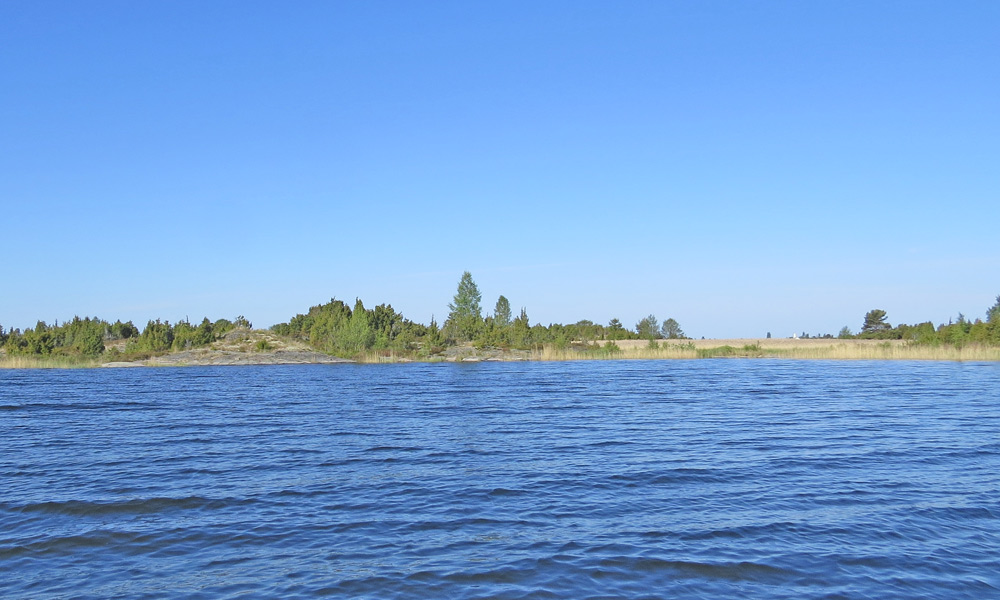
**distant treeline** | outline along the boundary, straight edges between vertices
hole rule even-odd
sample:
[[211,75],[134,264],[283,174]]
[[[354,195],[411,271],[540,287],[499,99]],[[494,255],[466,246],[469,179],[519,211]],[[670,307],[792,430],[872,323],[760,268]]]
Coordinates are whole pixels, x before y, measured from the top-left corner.
[[668,319],[661,324],[653,314],[636,323],[635,330],[626,329],[618,319],[614,319],[606,326],[583,320],[571,325],[553,324],[546,326],[539,324],[531,325],[525,308],[521,308],[518,316],[513,316],[509,300],[501,294],[491,314],[484,315],[481,305],[481,294],[470,273],[466,272],[462,277],[445,321],[440,327],[433,317],[427,326],[406,319],[389,305],[379,305],[372,309],[366,309],[361,300],[356,300],[353,309],[341,300],[332,299],[329,303],[311,307],[308,313],[296,315],[289,322],[272,326],[273,332],[305,341],[319,350],[333,354],[348,356],[370,350],[387,350],[428,355],[443,351],[449,345],[470,342],[480,347],[527,349],[550,344],[562,348],[573,342],[593,343],[602,340],[685,338],[684,333],[675,319]]
[[208,345],[236,328],[251,329],[251,323],[241,316],[234,321],[223,319],[212,322],[206,318],[197,326],[185,320],[172,324],[167,321],[149,321],[141,333],[131,321],[110,323],[98,318],[75,318],[62,324],[49,325],[43,321],[22,332],[18,328],[6,332],[0,325],[0,346],[11,356],[95,357],[105,352],[108,346],[112,347],[111,353],[125,360],[135,360],[175,350],[182,350]]
[[936,327],[929,321],[913,325],[901,324],[893,327],[888,321],[887,311],[880,309],[874,309],[866,313],[860,333],[854,335],[846,325],[840,332],[839,338],[898,340],[906,340],[920,344],[961,346],[969,343],[990,344],[1000,344],[1000,295],[995,303],[986,310],[986,320],[978,319],[970,320],[960,313],[957,318]]
[[[585,319],[572,324],[531,324],[525,307],[514,317],[509,300],[501,294],[490,314],[484,314],[479,289],[468,271],[462,275],[447,317],[442,326],[432,317],[429,326],[411,321],[385,303],[368,310],[359,298],[352,307],[337,298],[270,328],[273,333],[303,341],[322,352],[348,357],[372,351],[387,351],[427,356],[442,352],[449,345],[471,343],[481,348],[536,349],[545,346],[561,349],[576,343],[595,348],[603,341],[607,349],[614,340],[649,339],[652,345],[658,339],[687,339],[678,322],[671,317],[661,323],[652,313],[628,329],[615,317],[605,326]],[[232,321],[203,319],[197,326],[186,319],[173,324],[158,319],[149,321],[141,332],[131,321],[111,323],[100,319],[74,317],[71,321],[49,325],[42,321],[25,331],[0,329],[0,347],[6,355],[88,357],[110,354],[112,359],[135,360],[163,353],[207,346],[236,329],[252,329],[250,321],[241,316]],[[1000,345],[1000,295],[994,305],[987,310],[985,320],[970,321],[960,314],[957,320],[935,327],[931,322],[893,326],[887,320],[886,310],[876,309],[868,312],[858,335],[845,326],[836,337],[911,341],[920,344],[960,346],[971,343]]]

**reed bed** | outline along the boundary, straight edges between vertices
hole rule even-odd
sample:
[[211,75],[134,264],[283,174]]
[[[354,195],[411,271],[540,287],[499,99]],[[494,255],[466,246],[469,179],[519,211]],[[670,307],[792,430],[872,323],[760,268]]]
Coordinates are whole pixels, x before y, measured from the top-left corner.
[[94,368],[101,365],[101,361],[94,359],[58,357],[14,356],[0,355],[0,369],[36,369],[40,368],[55,369],[84,368]]
[[837,344],[824,348],[796,348],[777,352],[773,355],[801,359],[868,360],[928,360],[951,361],[1000,361],[1000,346],[967,345],[959,347],[943,345],[937,346],[910,344],[888,344],[866,345]]
[[667,359],[689,359],[698,358],[697,349],[691,345],[672,344],[660,346],[656,348],[645,346],[622,348],[616,345],[612,347],[604,346],[597,348],[580,348],[574,347],[558,348],[549,345],[533,351],[529,360],[544,361],[599,360],[612,360],[625,359],[644,360]]
[[[855,340],[782,340],[771,344],[748,340],[706,340],[659,343],[655,348],[647,342],[638,343],[632,339],[626,343],[619,342],[612,348],[546,347],[533,352],[531,359],[541,361],[598,360],[640,360],[718,358],[779,358],[813,360],[927,360],[950,361],[1000,361],[1000,347],[979,345],[951,346],[939,346],[921,345],[899,341]],[[718,342],[730,342],[749,341],[740,345]]]
[[355,362],[366,364],[408,362],[413,360],[411,354],[401,354],[393,350],[372,350],[361,352],[350,358]]
[[[730,339],[726,340],[680,340],[660,341],[653,345],[647,341],[629,340],[587,345],[579,343],[561,347],[549,345],[528,351],[492,351],[485,353],[471,349],[453,356],[434,355],[426,356],[388,350],[368,351],[351,357],[357,363],[379,363],[463,361],[469,360],[514,361],[639,360],[725,358],[777,358],[811,360],[910,360],[1000,362],[1000,347],[972,344],[959,347],[947,345],[932,346],[899,341],[820,339],[795,340],[791,339],[770,340]],[[10,356],[0,353],[0,369],[73,368],[92,368],[101,366],[110,357],[90,358],[55,356]],[[182,364],[204,364],[194,361]]]

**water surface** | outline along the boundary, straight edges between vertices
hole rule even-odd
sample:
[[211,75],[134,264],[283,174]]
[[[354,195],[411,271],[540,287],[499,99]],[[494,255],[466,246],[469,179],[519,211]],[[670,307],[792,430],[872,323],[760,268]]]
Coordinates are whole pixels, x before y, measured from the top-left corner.
[[0,598],[300,598],[327,597],[414,598],[980,598],[1000,597],[1000,364],[705,360],[473,364],[335,365],[0,372]]

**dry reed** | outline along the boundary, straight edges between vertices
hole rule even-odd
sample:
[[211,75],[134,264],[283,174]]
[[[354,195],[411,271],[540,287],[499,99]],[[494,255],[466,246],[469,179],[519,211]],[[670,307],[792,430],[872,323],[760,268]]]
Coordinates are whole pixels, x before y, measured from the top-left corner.
[[[895,341],[822,339],[793,340],[789,339],[731,339],[727,340],[674,340],[658,342],[655,347],[647,341],[633,340],[618,341],[613,344],[584,346],[578,344],[562,347],[549,345],[526,352],[515,354],[503,353],[488,360],[574,361],[579,360],[658,360],[712,358],[778,358],[812,360],[912,360],[1000,362],[1000,346],[968,345],[958,347],[946,345],[934,346]],[[0,354],[0,369],[71,368],[98,368],[104,362],[101,358],[14,356]],[[362,352],[352,358],[359,363],[437,362],[457,359],[440,356],[415,356],[411,353],[384,350]]]
[[0,369],[36,369],[40,368],[57,369],[82,368],[92,368],[99,367],[101,362],[96,359],[57,357],[17,356],[2,355],[0,358]]
[[[926,360],[949,361],[1000,361],[1000,346],[967,345],[962,347],[921,345],[897,341],[888,342],[871,340],[800,340],[806,343],[769,343],[753,340],[699,340],[688,342],[661,342],[655,349],[646,342],[638,343],[617,343],[618,349],[610,351],[591,349],[545,347],[532,353],[531,360],[546,361],[592,360],[645,360],[711,358],[778,358],[816,360]],[[723,341],[730,342],[744,341],[749,342],[738,346],[718,343]]]

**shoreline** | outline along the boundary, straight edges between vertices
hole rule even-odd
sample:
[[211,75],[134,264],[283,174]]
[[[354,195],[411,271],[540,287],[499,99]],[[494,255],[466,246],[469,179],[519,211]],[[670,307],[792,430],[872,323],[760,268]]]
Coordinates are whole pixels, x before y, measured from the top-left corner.
[[919,345],[899,340],[755,338],[731,338],[727,339],[658,340],[655,348],[646,340],[616,340],[612,348],[604,340],[588,346],[579,342],[560,347],[548,346],[527,350],[479,348],[469,345],[448,347],[443,353],[421,356],[414,353],[368,352],[351,359],[338,357],[317,352],[301,344],[288,344],[262,351],[222,343],[213,347],[184,350],[138,360],[107,360],[114,357],[102,356],[94,359],[74,360],[67,357],[0,356],[0,369],[63,368],[112,368],[285,365],[294,364],[359,364],[425,362],[553,362],[587,360],[652,360],[730,358],[773,358],[799,360],[918,360],[1000,362],[1000,346],[967,345],[962,347]]

